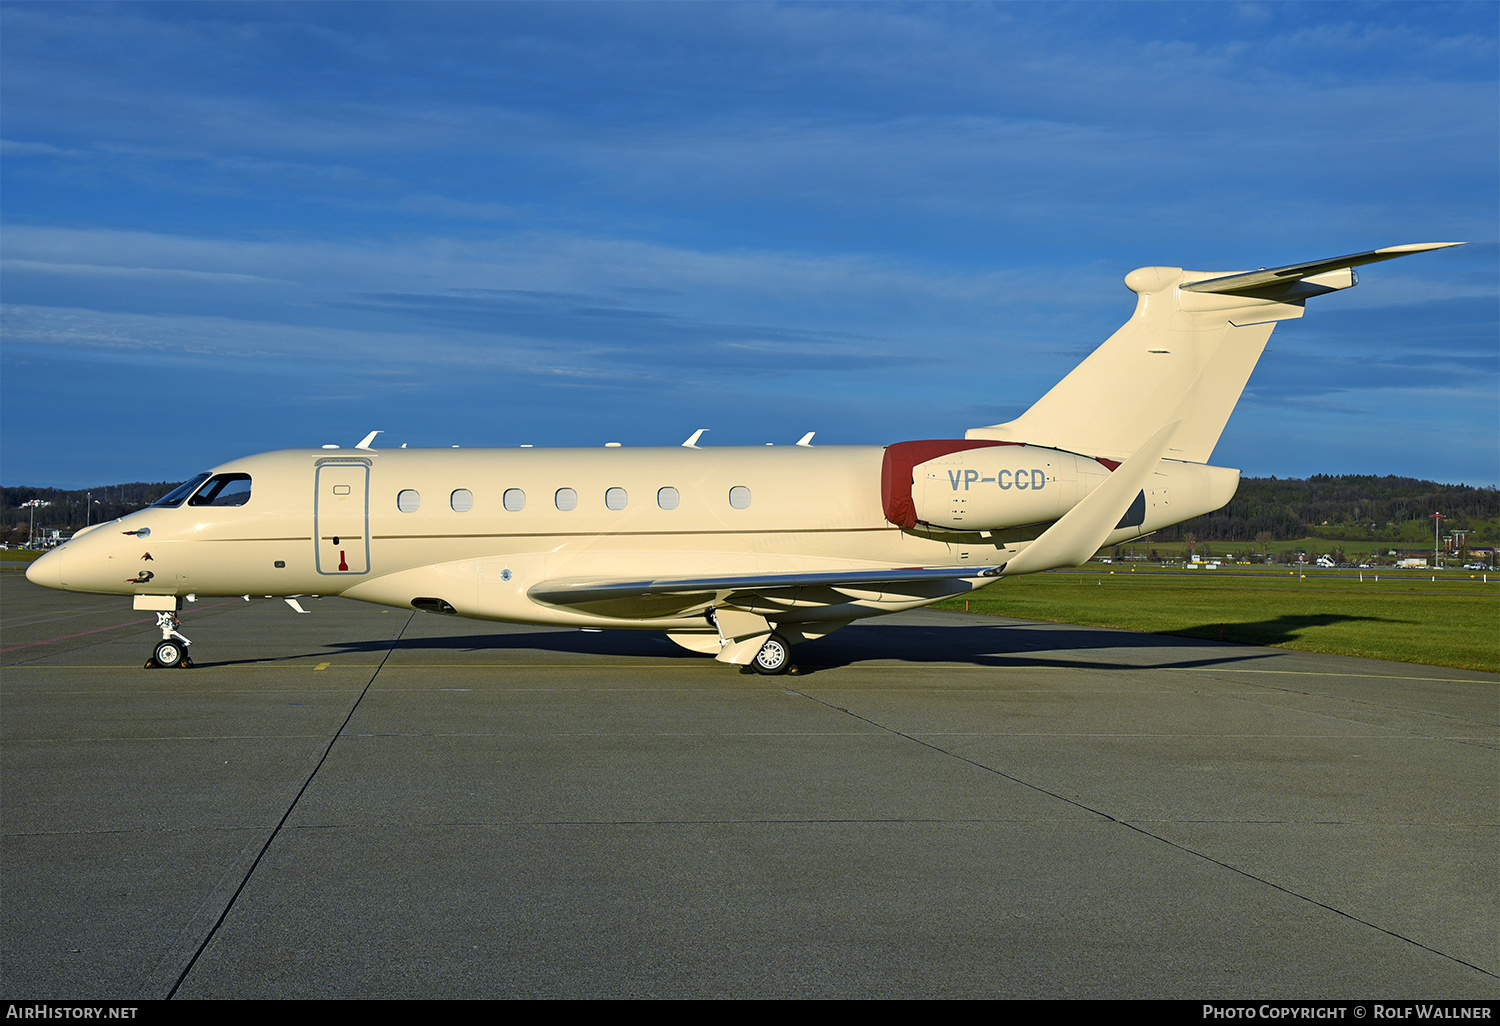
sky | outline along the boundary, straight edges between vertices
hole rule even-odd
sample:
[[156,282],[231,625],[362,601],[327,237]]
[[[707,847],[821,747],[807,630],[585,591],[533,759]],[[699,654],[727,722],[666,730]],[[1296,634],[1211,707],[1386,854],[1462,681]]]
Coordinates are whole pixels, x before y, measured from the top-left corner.
[[1361,268],[1359,287],[1309,302],[1307,317],[1280,325],[1212,459],[1250,475],[1394,474],[1482,486],[1500,485],[1500,7],[1495,3],[776,4],[402,3],[69,4],[0,2],[0,483],[68,487],[179,479],[233,458],[270,449],[352,443],[380,428],[377,446],[674,445],[704,427],[703,444],[868,444],[951,436],[1018,416],[1132,313],[1124,274],[1151,263],[1230,272],[1417,242],[1470,241],[1472,245]]

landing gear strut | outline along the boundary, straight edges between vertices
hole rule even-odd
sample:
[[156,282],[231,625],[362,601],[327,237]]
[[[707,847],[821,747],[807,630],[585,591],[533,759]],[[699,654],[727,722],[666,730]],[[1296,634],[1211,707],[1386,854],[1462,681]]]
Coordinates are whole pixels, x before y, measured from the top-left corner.
[[162,633],[162,640],[156,645],[152,657],[145,663],[145,668],[189,668],[193,666],[192,660],[187,656],[187,648],[192,642],[179,632],[180,620],[176,612],[157,612],[157,625]]

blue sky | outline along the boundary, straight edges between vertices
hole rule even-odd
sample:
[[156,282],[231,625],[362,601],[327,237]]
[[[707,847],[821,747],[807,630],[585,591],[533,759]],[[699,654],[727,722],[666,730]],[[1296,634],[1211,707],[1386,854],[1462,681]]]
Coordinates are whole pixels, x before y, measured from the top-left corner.
[[78,487],[128,480],[174,480],[251,451],[355,441],[377,427],[389,445],[670,445],[707,426],[706,445],[790,443],[810,429],[826,445],[951,436],[1019,414],[1127,317],[1134,303],[1120,278],[1147,263],[1229,272],[1411,242],[1469,240],[1477,245],[1366,267],[1358,288],[1310,303],[1307,318],[1280,326],[1213,458],[1250,474],[1393,473],[1480,485],[1500,484],[1500,64],[1496,3],[1002,4],[8,4],[0,5],[0,481]]

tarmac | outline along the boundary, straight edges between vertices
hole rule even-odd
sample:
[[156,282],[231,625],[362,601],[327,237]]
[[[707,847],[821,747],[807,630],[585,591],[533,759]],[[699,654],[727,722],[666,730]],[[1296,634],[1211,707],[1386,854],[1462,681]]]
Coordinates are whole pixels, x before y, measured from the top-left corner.
[[1466,671],[932,611],[867,621],[797,649],[797,676],[745,676],[648,632],[588,632],[475,622],[332,599],[305,600],[306,616],[275,600],[204,599],[183,615],[195,669],[142,669],[158,632],[123,599],[49,593],[12,570],[0,576],[0,820],[0,994],[10,999],[315,998],[1090,998],[1496,1000],[1500,984],[1500,677]]

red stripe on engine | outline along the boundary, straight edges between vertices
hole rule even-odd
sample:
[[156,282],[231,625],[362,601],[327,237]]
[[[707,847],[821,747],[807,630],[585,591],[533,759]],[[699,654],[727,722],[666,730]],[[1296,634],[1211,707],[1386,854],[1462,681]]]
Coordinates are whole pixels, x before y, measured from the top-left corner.
[[883,459],[881,489],[884,515],[888,521],[905,529],[914,527],[918,523],[912,493],[912,472],[915,466],[948,454],[972,449],[997,446],[1020,446],[1026,443],[989,440],[919,440],[894,443],[886,448]]

